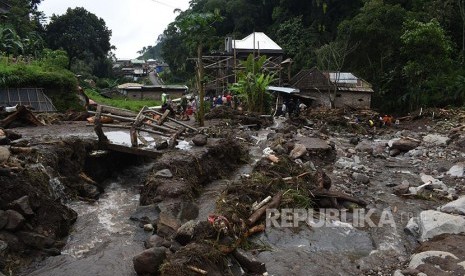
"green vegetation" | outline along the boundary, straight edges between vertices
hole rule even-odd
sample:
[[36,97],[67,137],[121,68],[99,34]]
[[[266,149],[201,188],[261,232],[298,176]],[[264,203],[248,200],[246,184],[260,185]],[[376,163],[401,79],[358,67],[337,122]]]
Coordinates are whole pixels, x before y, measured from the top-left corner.
[[235,92],[247,109],[249,111],[262,113],[270,111],[270,107],[269,103],[272,96],[266,91],[266,87],[272,83],[275,75],[264,72],[263,66],[267,58],[266,56],[262,56],[256,61],[251,53],[245,61],[240,61],[243,68],[238,74],[238,79],[236,83],[229,88]]
[[[294,74],[303,69],[325,64],[323,70],[351,72],[374,85],[375,94],[372,102],[375,108],[388,112],[397,111],[406,112],[423,107],[462,106],[465,101],[465,0],[311,0],[307,1],[285,0],[191,0],[189,9],[179,12],[176,18],[155,41],[155,46],[144,46],[139,53],[145,58],[156,58],[164,60],[170,67],[169,73],[164,76],[165,80],[177,83],[195,83],[201,92],[207,78],[202,71],[201,57],[224,51],[224,38],[242,39],[254,31],[265,32],[284,49],[284,58],[293,58],[291,70]],[[111,86],[112,80],[111,64],[114,58],[110,41],[112,34],[102,19],[82,8],[68,9],[65,14],[52,16],[50,23],[44,24],[44,16],[36,9],[41,0],[8,0],[11,10],[0,17],[0,55],[7,58],[31,57],[44,63],[44,58],[50,58],[50,54],[62,49],[66,52],[66,68],[84,78],[104,78],[108,80],[98,82],[100,87]],[[2,70],[1,85],[21,85],[28,84],[53,86],[64,91],[64,87],[71,88],[71,83],[62,69],[54,70],[44,65],[33,64],[31,68],[22,70],[20,66]],[[241,78],[238,86],[253,86],[257,80],[266,82],[266,78]],[[266,109],[266,97],[263,106],[257,110]],[[257,100],[245,97],[251,102]]]
[[[465,62],[465,0],[356,0],[352,1],[334,0],[314,0],[306,1],[284,0],[259,1],[247,0],[193,0],[189,9],[179,13],[175,21],[167,27],[163,35],[158,37],[156,47],[161,49],[162,58],[169,64],[174,79],[192,79],[196,74],[193,62],[186,62],[186,58],[198,56],[197,48],[186,40],[186,34],[175,27],[193,14],[206,14],[218,10],[223,20],[210,25],[216,31],[210,35],[212,39],[203,43],[203,55],[224,50],[224,37],[231,36],[235,39],[241,39],[254,31],[264,32],[283,48],[285,56],[293,59],[292,70],[294,74],[303,69],[319,65],[317,61],[338,54],[322,70],[351,72],[371,83],[375,91],[373,102],[374,107],[389,112],[396,111],[407,112],[421,107],[454,105],[459,106],[465,103],[465,70],[463,66]],[[190,35],[196,34],[193,29]]]
[[144,106],[156,106],[161,105],[161,101],[147,100],[130,100],[122,97],[116,99],[112,99],[104,97],[95,90],[91,89],[86,89],[85,92],[88,97],[96,102],[100,104],[108,105],[139,112]]

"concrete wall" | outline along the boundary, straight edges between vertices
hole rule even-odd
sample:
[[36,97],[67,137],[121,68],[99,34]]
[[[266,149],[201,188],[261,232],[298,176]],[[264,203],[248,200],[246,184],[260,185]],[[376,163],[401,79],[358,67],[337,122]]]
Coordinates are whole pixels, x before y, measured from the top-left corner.
[[[371,99],[372,93],[356,92],[340,91],[342,92],[337,93],[335,103],[336,107],[343,107],[346,105],[356,108],[370,108],[371,104]],[[307,92],[302,91],[300,92],[304,94],[316,98],[313,104],[315,106],[323,106],[330,107],[330,102],[328,93],[320,93],[315,91],[311,91]]]
[[165,92],[166,93],[168,94],[171,99],[174,99],[182,97],[184,91],[178,91],[174,90],[166,91],[129,91],[131,90],[127,91],[127,95],[128,99],[140,100],[144,99],[161,101],[161,94]]

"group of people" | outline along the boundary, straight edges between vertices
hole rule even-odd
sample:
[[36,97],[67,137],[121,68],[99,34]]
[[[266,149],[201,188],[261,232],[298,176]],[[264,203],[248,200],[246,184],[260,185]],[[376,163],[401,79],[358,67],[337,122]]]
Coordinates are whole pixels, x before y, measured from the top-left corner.
[[295,102],[293,98],[289,98],[291,99],[285,99],[282,104],[281,109],[281,111],[279,115],[284,116],[288,115],[291,116],[299,116],[300,112],[305,110],[308,106],[306,105],[298,99]]
[[173,118],[177,116],[178,114],[180,120],[189,120],[189,114],[188,109],[192,110],[192,113],[194,113],[196,109],[197,105],[197,101],[196,98],[194,98],[190,100],[188,99],[186,94],[183,94],[180,100],[179,104],[174,104],[174,103],[171,99],[168,94],[164,93],[161,96],[162,105],[161,107],[161,111],[164,112],[167,110],[170,110],[170,114]]
[[[391,115],[386,115],[382,116],[379,116],[377,119],[373,118],[373,117],[368,120],[368,126],[371,127],[375,127],[377,126],[381,128],[384,127],[396,126],[396,128],[399,124],[399,120],[398,119],[394,121],[394,117]],[[355,119],[358,120],[358,119],[359,118]]]

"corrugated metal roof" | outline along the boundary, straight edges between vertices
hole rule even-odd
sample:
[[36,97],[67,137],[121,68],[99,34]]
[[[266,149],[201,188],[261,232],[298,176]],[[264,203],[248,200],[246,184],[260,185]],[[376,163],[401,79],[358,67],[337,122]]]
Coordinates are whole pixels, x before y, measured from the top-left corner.
[[[267,50],[282,51],[282,48],[264,33],[262,32],[255,32],[240,40],[232,40],[232,48],[239,49],[243,49],[252,50],[254,49],[259,50]],[[254,40],[255,42],[255,48],[254,45]]]
[[289,94],[294,93],[299,93],[300,91],[300,90],[296,88],[286,87],[281,87],[269,86],[265,88],[267,89],[266,90],[272,91],[285,93]]
[[329,72],[331,82],[344,83],[356,84],[358,82],[358,78],[351,73],[343,72]]
[[32,107],[34,111],[41,112],[48,112],[57,111],[51,100],[45,94],[42,88],[2,88],[0,91],[0,106],[13,106],[17,104],[20,105],[27,105]]
[[133,59],[131,61],[132,64],[144,64],[145,62],[145,60]]
[[122,84],[116,87],[119,89],[125,89],[129,87],[141,87],[144,85],[137,83],[126,83]]

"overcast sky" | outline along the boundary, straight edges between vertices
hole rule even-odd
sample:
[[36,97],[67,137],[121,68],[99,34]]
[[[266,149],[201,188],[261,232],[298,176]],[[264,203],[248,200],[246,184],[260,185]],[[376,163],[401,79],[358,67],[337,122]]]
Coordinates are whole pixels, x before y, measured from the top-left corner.
[[66,13],[67,8],[82,7],[104,20],[108,29],[112,30],[111,44],[117,47],[115,52],[118,59],[124,59],[135,58],[138,56],[137,51],[141,50],[144,46],[154,45],[158,36],[162,34],[167,25],[173,21],[177,15],[173,12],[175,8],[186,10],[189,6],[189,0],[43,0],[38,9],[44,12],[48,18],[53,14],[60,15]]

